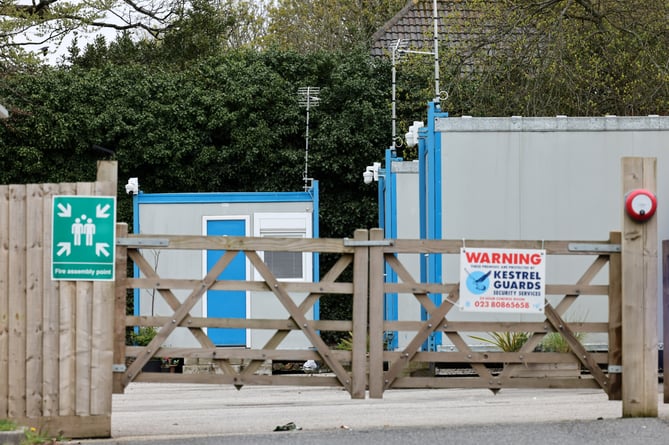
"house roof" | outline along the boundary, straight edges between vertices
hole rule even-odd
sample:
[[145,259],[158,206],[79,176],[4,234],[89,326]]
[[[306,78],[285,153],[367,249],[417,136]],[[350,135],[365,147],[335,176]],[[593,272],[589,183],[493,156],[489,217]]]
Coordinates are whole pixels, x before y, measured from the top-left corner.
[[[372,36],[372,42],[371,55],[376,56],[382,56],[388,54],[388,48],[400,39],[407,42],[409,50],[433,51],[434,33],[433,0],[410,0],[400,11]],[[439,42],[440,48],[445,45],[449,47],[458,47],[464,49],[473,47],[475,43],[481,36],[481,30],[473,24],[475,22],[474,18],[480,14],[481,2],[474,2],[466,0],[437,0]]]

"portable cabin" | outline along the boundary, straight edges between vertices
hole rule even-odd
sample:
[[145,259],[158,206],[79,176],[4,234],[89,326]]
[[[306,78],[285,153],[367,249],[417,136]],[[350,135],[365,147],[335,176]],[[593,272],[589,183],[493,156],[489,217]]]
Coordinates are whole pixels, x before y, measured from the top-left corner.
[[[318,181],[313,181],[310,188],[302,192],[236,192],[214,193],[136,193],[133,202],[133,233],[172,235],[230,236],[318,238],[319,234],[318,215]],[[195,316],[223,318],[276,318],[287,312],[271,292],[209,290],[191,312]],[[158,275],[175,279],[201,279],[222,254],[222,251],[178,251],[156,250],[152,256]],[[311,281],[318,278],[318,256],[314,253],[286,252],[274,252],[261,255],[278,280]],[[274,331],[222,328],[207,328],[207,334],[216,346],[261,348]],[[135,293],[135,315],[160,315],[173,313],[155,290],[143,290]],[[241,280],[260,279],[241,252],[221,275],[220,279]],[[185,328],[177,328],[164,345],[178,347],[198,346],[196,341]],[[291,332],[281,344],[284,349],[301,349],[311,345],[301,332]],[[318,319],[318,304],[305,315],[310,319]],[[296,293],[292,296],[298,305],[306,295]],[[183,301],[188,292],[174,292]]]
[[[599,117],[450,117],[434,103],[429,103],[427,124],[418,130],[418,161],[408,162],[396,157],[392,149],[387,150],[384,168],[379,176],[380,222],[388,238],[455,239],[466,245],[466,239],[513,240],[607,240],[609,232],[621,230],[624,195],[621,179],[621,158],[626,157],[649,157],[657,159],[658,240],[669,239],[669,126],[669,116],[626,117],[609,116]],[[425,282],[457,282],[457,258],[429,255],[413,260],[415,276]],[[424,319],[426,315],[412,296],[386,295],[386,318],[408,320]],[[605,321],[607,316],[607,298],[592,297],[572,307],[566,316],[572,321]],[[553,259],[545,271],[552,279],[577,280],[577,269]],[[467,321],[483,316],[453,309],[449,314],[449,319]],[[425,347],[428,351],[450,346],[446,340],[435,334]],[[584,340],[592,348],[606,348],[606,339],[593,336]],[[400,332],[394,334],[393,348],[401,348],[407,337]],[[507,314],[484,314],[498,321],[512,321],[517,318]],[[532,315],[522,314],[522,321],[533,321]],[[659,270],[659,300],[662,292],[661,274]],[[596,277],[600,284],[606,283],[607,277]],[[441,301],[441,295],[431,295],[435,301]],[[396,279],[389,270],[387,280]],[[658,313],[658,322],[661,330],[662,318]]]

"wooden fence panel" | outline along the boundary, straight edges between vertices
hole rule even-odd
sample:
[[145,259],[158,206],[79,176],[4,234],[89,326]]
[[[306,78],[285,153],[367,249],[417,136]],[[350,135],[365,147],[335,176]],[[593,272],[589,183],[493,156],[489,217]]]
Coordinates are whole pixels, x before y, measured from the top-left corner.
[[[75,354],[74,358],[75,384],[74,392],[75,396],[74,411],[77,416],[90,416],[90,398],[91,378],[90,380],[92,323],[91,311],[93,296],[93,282],[87,281],[77,281],[76,286],[74,310],[74,321],[73,325],[75,330],[74,345]],[[78,183],[76,189],[79,196],[89,196],[93,194],[94,186],[90,183]]]
[[[92,320],[92,336],[90,346],[91,351],[90,394],[90,414],[95,416],[104,415],[111,412],[112,404],[112,374],[111,369],[113,365],[114,325],[115,281],[97,281],[93,283]],[[104,164],[99,167],[94,195],[99,196],[116,196],[116,165]]]
[[0,418],[8,418],[9,382],[9,364],[8,360],[9,356],[9,299],[2,296],[8,296],[9,292],[9,186],[4,185],[0,187]]
[[[111,334],[114,281],[99,285],[91,282],[53,281],[51,275],[53,195],[116,195],[116,162],[99,164],[99,177],[97,183],[77,183],[12,185],[0,185],[0,418],[9,418],[22,425],[38,428],[45,433],[70,437],[108,437],[111,432],[111,347],[113,339]],[[94,338],[97,333],[105,338]]]
[[9,288],[8,295],[9,303],[8,307],[9,323],[9,346],[8,357],[9,363],[8,376],[9,380],[8,403],[8,416],[12,418],[25,415],[26,407],[26,313],[25,295],[26,291],[26,198],[26,187],[22,185],[10,185],[9,219]]
[[[75,413],[75,384],[76,380],[75,361],[76,321],[75,303],[76,299],[76,282],[72,281],[59,281],[60,291],[59,299],[60,303],[59,318],[59,410],[59,416],[73,416]],[[62,184],[59,194],[64,195],[76,195],[76,184]]]
[[28,390],[26,396],[26,416],[31,417],[41,416],[42,397],[43,363],[42,332],[43,326],[42,320],[43,312],[42,288],[44,277],[43,269],[44,265],[43,259],[44,255],[43,242],[42,187],[38,184],[31,184],[27,186],[26,203],[26,220],[27,224],[26,245],[26,351],[26,386]]
[[59,194],[59,184],[44,184],[42,208],[43,216],[43,251],[47,252],[43,258],[43,349],[43,416],[48,417],[57,416],[59,411],[59,342],[60,322],[59,299],[60,282],[51,280],[51,259],[48,253],[52,248],[52,227],[50,223],[52,216],[52,203],[50,197]]

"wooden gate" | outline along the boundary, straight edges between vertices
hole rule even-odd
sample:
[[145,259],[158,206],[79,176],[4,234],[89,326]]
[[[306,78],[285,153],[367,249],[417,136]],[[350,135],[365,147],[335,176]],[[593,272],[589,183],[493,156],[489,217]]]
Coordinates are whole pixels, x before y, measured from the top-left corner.
[[[559,241],[466,241],[467,247],[529,249],[545,249],[547,256],[588,256],[594,258],[575,284],[546,282],[546,295],[561,297],[556,304],[545,303],[545,319],[539,322],[451,321],[448,315],[459,300],[459,282],[427,284],[417,281],[398,258],[398,254],[431,255],[459,255],[463,240],[445,240],[427,241],[395,240],[370,246],[370,334],[370,378],[369,385],[370,397],[381,397],[384,390],[392,388],[488,388],[494,391],[515,387],[574,388],[590,387],[603,389],[611,399],[620,399],[621,343],[622,338],[620,233],[612,233],[609,240],[577,242]],[[383,321],[383,293],[395,293],[416,299],[428,315],[426,321]],[[570,322],[563,316],[577,300],[595,295],[608,296],[608,322]],[[522,333],[528,337],[518,351],[511,352],[499,350],[473,351],[471,337],[482,332],[505,334]],[[400,351],[384,351],[381,332],[413,331],[413,339]],[[588,351],[575,335],[581,333],[605,333],[608,339],[608,353]],[[544,337],[552,332],[559,333],[565,340],[570,352],[543,352],[538,349]],[[421,352],[421,346],[430,335],[441,331],[453,346],[438,352]],[[437,364],[454,371],[449,376],[412,376],[411,369],[435,369]],[[400,283],[383,283],[383,267],[387,264],[397,275]],[[550,368],[559,368],[561,364],[573,364],[577,372],[567,373],[552,373]],[[593,279],[608,266],[608,284],[593,284]],[[435,304],[429,294],[442,295],[441,304]],[[372,230],[372,240],[381,240],[381,232]],[[388,370],[381,368],[386,362]]]
[[111,399],[113,281],[102,282],[82,281],[51,281],[52,197],[56,195],[116,195],[116,163],[104,162],[99,164],[97,181],[93,183],[75,183],[15,185],[0,185],[0,419],[9,418],[22,425],[33,427],[50,434],[71,437],[108,437],[111,432]]
[[[380,229],[356,231],[355,239],[298,239],[143,235],[119,235],[119,242],[127,247],[127,255],[141,271],[142,277],[121,280],[117,289],[117,333],[140,326],[158,327],[157,336],[147,346],[128,346],[118,337],[115,364],[130,356],[133,361],[126,370],[116,374],[116,390],[120,392],[130,381],[228,383],[239,387],[250,384],[312,385],[342,386],[355,398],[365,397],[367,387],[370,397],[379,397],[389,388],[424,388],[477,387],[495,390],[514,387],[580,388],[601,388],[613,399],[620,399],[621,329],[621,306],[620,233],[612,233],[610,240],[581,242],[547,241],[466,241],[470,247],[544,248],[549,256],[594,257],[576,284],[547,283],[547,294],[562,296],[556,305],[545,304],[545,320],[539,322],[507,323],[486,321],[454,322],[449,320],[449,312],[458,299],[458,283],[425,284],[413,277],[398,258],[399,254],[458,255],[463,241],[384,240]],[[271,291],[289,313],[288,319],[215,319],[195,316],[191,311],[207,289]],[[142,254],[142,249],[213,249],[227,252],[202,280],[180,280],[161,276]],[[320,282],[306,283],[285,282],[276,279],[261,259],[260,252],[271,250],[327,253],[340,256]],[[204,332],[205,327],[262,329],[275,331],[273,337],[262,349],[235,349],[215,347]],[[126,288],[156,289],[175,312],[161,316],[124,316]],[[526,332],[530,337],[519,352],[472,351],[466,334],[474,332]],[[206,374],[143,373],[143,368],[152,357],[206,358],[212,360],[216,370]],[[385,293],[397,293],[417,300],[430,316],[426,321],[383,321],[383,302]],[[304,314],[324,294],[354,299],[352,321],[308,320]],[[594,295],[608,296],[609,322],[568,322],[563,315],[578,299]],[[269,375],[259,372],[262,362],[318,360],[329,372],[316,375]],[[238,252],[243,252],[262,277],[262,281],[219,281],[215,279]],[[188,329],[199,344],[199,348],[170,348],[162,346],[170,334],[177,328]],[[321,331],[352,331],[352,347],[350,351],[335,350],[322,340]],[[587,351],[574,332],[603,333],[608,337],[608,353]],[[416,335],[401,352],[384,350],[384,334],[390,331],[412,331]],[[542,338],[551,332],[559,332],[566,340],[571,352],[535,352]],[[454,345],[454,351],[423,352],[420,347],[431,333],[442,332]],[[286,350],[279,347],[289,331],[302,331],[314,347],[309,350]],[[469,371],[463,376],[411,376],[412,368],[434,369],[436,363]],[[578,372],[569,377],[555,377],[543,370],[533,374],[528,369],[538,364],[550,365],[573,364]],[[397,274],[400,283],[384,283],[384,268],[387,263]],[[592,284],[593,278],[608,266],[609,284]],[[175,296],[174,289],[189,289],[190,295],[181,300]],[[307,292],[308,296],[300,303],[290,296],[296,292]],[[428,294],[444,295],[441,304],[435,304]],[[342,281],[342,273],[352,267],[351,281]],[[125,263],[118,263],[118,270],[126,270]],[[490,368],[503,364],[501,371]]]
[[[118,257],[117,271],[125,270],[128,258],[140,269],[141,277],[120,279],[117,284],[115,363],[122,364],[129,358],[127,369],[120,367],[114,378],[114,390],[119,393],[132,381],[218,383],[232,384],[239,388],[245,385],[271,385],[342,386],[355,398],[364,398],[366,389],[366,354],[368,287],[368,249],[366,245],[356,246],[356,240],[190,236],[126,235],[127,229],[121,225],[118,242],[127,248],[127,255],[122,252]],[[246,290],[272,293],[290,315],[287,319],[228,319],[206,318],[190,313],[208,289],[215,290]],[[334,263],[318,282],[287,282],[278,280],[259,256],[262,251],[316,252],[335,256]],[[176,279],[160,276],[151,262],[143,256],[149,249],[214,250],[226,251],[202,279]],[[248,349],[216,347],[205,333],[207,327],[270,330],[274,332],[262,349]],[[127,289],[142,289],[155,289],[174,312],[161,316],[125,316]],[[325,294],[352,299],[353,320],[310,320],[304,315]],[[165,358],[206,359],[211,361],[213,368],[210,373],[159,373],[142,371],[153,357]],[[309,360],[319,361],[330,372],[314,374],[272,375],[261,370],[262,365],[274,361],[305,362]],[[261,277],[262,281],[225,281],[216,279],[239,252],[243,253]],[[125,330],[147,326],[158,327],[158,334],[145,346],[125,346]],[[351,350],[338,350],[326,344],[319,331],[340,331],[352,333],[353,343]],[[200,348],[164,347],[165,340],[176,329],[188,329]],[[281,343],[291,331],[301,331],[313,347],[305,350],[280,349]],[[178,289],[189,291],[181,301],[175,294]],[[290,294],[307,294],[302,300]],[[366,236],[367,231],[357,231],[356,236]],[[349,279],[341,278],[348,268]]]

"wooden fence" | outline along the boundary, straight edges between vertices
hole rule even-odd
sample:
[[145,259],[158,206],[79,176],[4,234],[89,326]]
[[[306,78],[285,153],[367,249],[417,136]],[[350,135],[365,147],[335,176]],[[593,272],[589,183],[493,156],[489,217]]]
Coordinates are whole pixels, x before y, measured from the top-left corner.
[[68,437],[105,437],[111,434],[111,395],[113,282],[69,281],[51,281],[52,197],[58,195],[116,195],[116,163],[103,162],[98,167],[97,181],[92,183],[31,184],[27,185],[0,185],[0,419],[9,418],[20,424]]

